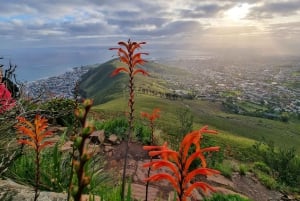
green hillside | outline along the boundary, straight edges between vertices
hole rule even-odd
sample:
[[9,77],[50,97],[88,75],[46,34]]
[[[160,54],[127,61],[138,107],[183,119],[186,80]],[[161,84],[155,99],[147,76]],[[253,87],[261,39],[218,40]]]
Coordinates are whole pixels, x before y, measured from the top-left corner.
[[[145,111],[149,112],[154,108],[161,108],[161,118],[157,121],[158,127],[163,128],[167,134],[173,134],[178,128],[179,122],[177,116],[177,111],[187,107],[191,109],[194,117],[194,130],[204,125],[209,125],[209,127],[218,130],[220,134],[216,136],[216,140],[220,143],[224,145],[247,147],[251,146],[257,141],[265,140],[274,141],[275,145],[285,148],[295,147],[298,153],[300,153],[300,147],[296,145],[300,144],[300,121],[286,123],[272,120],[226,113],[222,109],[222,103],[196,100],[169,100],[162,98],[148,95],[138,94],[136,96],[136,106],[135,115],[138,119],[140,111]],[[123,112],[127,111],[127,97],[121,97],[105,103],[95,106],[94,110],[106,113]]]
[[[217,137],[222,144],[233,143],[235,147],[243,144],[248,147],[255,143],[253,140],[259,141],[263,139],[274,141],[276,145],[280,146],[284,145],[284,148],[288,148],[295,147],[300,154],[300,124],[299,120],[292,120],[286,123],[272,120],[254,117],[232,114],[225,112],[221,103],[197,100],[170,100],[159,96],[158,92],[166,93],[171,91],[174,87],[164,79],[164,75],[169,74],[176,76],[185,75],[189,73],[174,67],[168,67],[152,62],[148,62],[143,68],[149,72],[150,76],[147,77],[140,75],[135,76],[136,81],[135,116],[138,117],[141,111],[146,111],[150,112],[153,108],[160,108],[162,112],[162,117],[158,120],[159,127],[164,128],[164,131],[169,134],[175,133],[178,128],[178,110],[188,107],[192,112],[194,117],[194,129],[204,125],[208,125],[212,128],[219,130],[221,134]],[[111,60],[91,70],[83,76],[83,80],[80,85],[80,89],[84,92],[86,96],[95,100],[94,110],[108,113],[117,112],[126,112],[128,108],[128,96],[127,85],[128,79],[127,74],[123,73],[114,77],[109,76],[116,67],[123,65],[117,60]],[[144,93],[140,88],[152,90],[151,93]]]
[[120,93],[125,86],[125,77],[123,76],[117,76],[113,78],[110,76],[112,72],[116,66],[118,62],[117,60],[111,60],[94,68],[90,70],[85,74],[83,76],[79,86],[80,94],[84,96],[84,97],[88,97],[94,99],[95,103],[96,104],[97,104],[111,100],[118,97]]

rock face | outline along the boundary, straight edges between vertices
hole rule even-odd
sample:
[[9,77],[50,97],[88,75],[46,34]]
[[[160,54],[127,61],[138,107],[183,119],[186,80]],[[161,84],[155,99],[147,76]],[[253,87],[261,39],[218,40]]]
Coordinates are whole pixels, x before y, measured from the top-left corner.
[[98,130],[100,131],[95,131],[90,135],[90,139],[91,143],[96,144],[103,144],[105,140],[105,135],[104,130]]
[[[34,193],[32,188],[18,184],[10,180],[0,180],[0,200],[3,201],[32,201],[34,197]],[[67,199],[67,195],[62,193],[44,192],[40,192],[40,194],[38,198],[38,200],[45,201],[66,201]]]

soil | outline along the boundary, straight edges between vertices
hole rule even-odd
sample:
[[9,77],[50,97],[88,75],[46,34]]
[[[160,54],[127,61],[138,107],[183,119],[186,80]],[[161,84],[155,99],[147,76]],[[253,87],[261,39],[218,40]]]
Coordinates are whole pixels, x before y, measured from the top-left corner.
[[[291,200],[293,199],[285,199],[286,196],[279,192],[269,190],[258,181],[253,174],[248,173],[242,177],[239,173],[233,173],[231,180],[220,175],[204,178],[204,180],[214,186],[220,193],[229,194],[238,194],[242,196],[247,197],[255,201],[270,201]],[[147,152],[142,149],[142,144],[135,142],[131,142],[129,145],[128,157],[127,176],[132,178],[132,189],[134,197],[139,200],[144,200],[145,192],[145,183],[143,180],[147,176],[145,168],[141,165],[149,160]],[[121,178],[122,170],[124,163],[124,161],[126,143],[122,142],[118,145],[113,145],[113,149],[112,152],[106,153],[106,158],[107,162],[106,166],[106,170],[115,174],[116,178]],[[160,200],[167,200],[169,195],[173,194],[172,189],[167,182],[162,182],[149,185],[151,188],[150,193],[152,199],[147,200],[155,200],[156,197],[160,197]],[[190,200],[193,201],[201,200],[202,197],[200,191]]]

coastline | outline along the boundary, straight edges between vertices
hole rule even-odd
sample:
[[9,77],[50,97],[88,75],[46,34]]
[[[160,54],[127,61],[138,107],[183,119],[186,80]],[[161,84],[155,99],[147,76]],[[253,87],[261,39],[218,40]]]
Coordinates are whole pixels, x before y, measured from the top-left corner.
[[48,100],[48,99],[57,97],[58,98],[64,98],[73,99],[74,95],[73,91],[77,82],[81,79],[82,75],[86,73],[90,69],[94,67],[99,64],[95,64],[93,65],[89,65],[77,67],[74,67],[70,70],[68,70],[62,74],[45,78],[42,78],[34,81],[28,82],[24,84],[24,91],[26,96],[29,97],[39,97],[39,99],[43,101]]

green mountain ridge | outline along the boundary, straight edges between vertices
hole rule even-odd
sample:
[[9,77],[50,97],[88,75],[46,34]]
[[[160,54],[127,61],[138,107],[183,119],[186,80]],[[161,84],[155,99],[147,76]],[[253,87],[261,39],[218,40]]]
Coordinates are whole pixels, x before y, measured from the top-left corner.
[[[125,66],[117,59],[113,59],[97,66],[91,69],[85,74],[82,77],[79,88],[80,94],[84,97],[88,97],[94,99],[95,104],[101,104],[122,96],[127,89],[128,75],[124,73],[120,73],[120,74],[112,77],[111,74],[116,67]],[[171,92],[169,85],[164,78],[164,75],[171,74],[177,75],[188,74],[184,70],[173,67],[163,65],[150,61],[144,65],[137,67],[144,69],[150,74],[145,80],[145,76],[139,75],[135,76],[135,85],[137,90],[142,90],[142,89],[147,91],[151,90],[156,93],[164,93]]]

